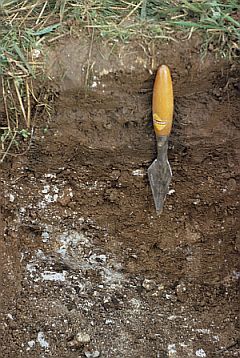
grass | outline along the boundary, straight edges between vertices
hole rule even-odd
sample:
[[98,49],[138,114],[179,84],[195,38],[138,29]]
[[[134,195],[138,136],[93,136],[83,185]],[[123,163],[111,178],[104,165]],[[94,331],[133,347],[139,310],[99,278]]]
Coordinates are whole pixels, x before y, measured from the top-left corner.
[[202,37],[202,54],[212,51],[218,56],[233,58],[239,55],[240,31],[240,6],[238,0],[223,1],[177,0],[168,1],[152,0],[28,0],[1,0],[0,5],[0,76],[2,80],[2,105],[5,111],[4,119],[0,126],[0,138],[2,150],[0,157],[1,162],[8,155],[15,155],[20,153],[22,142],[31,141],[34,126],[40,110],[50,112],[50,108],[45,97],[35,91],[34,80],[42,76],[43,60],[42,53],[45,45],[50,44],[66,34],[79,34],[79,28],[84,28],[90,36],[93,32],[105,39],[113,41],[128,41],[132,39],[179,41],[190,39],[194,33],[199,33]]

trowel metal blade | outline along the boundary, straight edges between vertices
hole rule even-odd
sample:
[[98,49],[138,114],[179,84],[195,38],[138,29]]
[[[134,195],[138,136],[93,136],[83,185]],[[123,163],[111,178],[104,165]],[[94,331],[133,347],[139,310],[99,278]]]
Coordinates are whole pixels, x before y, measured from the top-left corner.
[[168,194],[170,181],[171,183],[172,173],[171,168],[169,163],[167,159],[163,161],[158,159],[155,159],[154,161],[148,169],[148,175],[152,192],[157,213],[159,214],[162,212],[165,199],[167,194]]

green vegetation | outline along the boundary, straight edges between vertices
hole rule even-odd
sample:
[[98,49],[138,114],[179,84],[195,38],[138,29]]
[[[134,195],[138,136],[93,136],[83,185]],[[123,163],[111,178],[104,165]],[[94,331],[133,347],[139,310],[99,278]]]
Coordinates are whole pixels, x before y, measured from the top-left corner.
[[[0,134],[2,149],[2,159],[10,152],[10,148],[21,140],[31,140],[32,129],[34,125],[32,109],[37,107],[49,112],[50,109],[42,95],[36,92],[33,83],[42,73],[43,58],[42,54],[44,45],[53,43],[58,39],[68,34],[77,35],[80,28],[85,30],[90,36],[93,32],[108,40],[128,41],[132,39],[161,39],[171,41],[180,41],[190,39],[194,33],[199,33],[202,37],[202,55],[209,50],[217,54],[215,55],[233,58],[239,55],[240,31],[240,6],[238,0],[223,1],[189,0],[166,1],[154,0],[52,0],[2,0],[0,4],[0,70],[3,104],[6,120],[0,124]],[[30,135],[22,135],[21,133],[29,133]]]

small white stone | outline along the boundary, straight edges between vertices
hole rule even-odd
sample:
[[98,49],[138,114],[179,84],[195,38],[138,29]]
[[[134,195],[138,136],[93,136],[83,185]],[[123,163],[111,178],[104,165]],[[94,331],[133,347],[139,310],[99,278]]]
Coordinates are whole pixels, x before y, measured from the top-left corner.
[[52,178],[50,179],[55,178],[56,178],[56,174],[54,173],[55,174],[47,173],[49,174],[45,174],[46,179],[47,178]]
[[137,299],[133,298],[130,300],[130,302],[135,309],[139,309],[141,306],[141,301]]
[[43,194],[47,194],[49,192],[50,188],[50,186],[49,185],[45,185],[42,191]]
[[174,188],[173,190],[172,188],[170,191],[169,189],[168,195],[173,195],[175,192]]
[[93,264],[102,263],[106,263],[107,259],[106,255],[102,254],[98,255],[96,254],[92,254],[89,258],[89,262]]
[[76,337],[76,341],[81,344],[84,344],[89,343],[91,338],[90,339],[90,335],[82,332],[78,332],[80,333],[77,333]]
[[53,202],[56,202],[58,199],[58,194],[54,194],[53,197]]
[[142,169],[136,169],[132,171],[132,175],[135,176],[140,176],[141,177],[145,175],[145,171]]
[[202,357],[202,358],[206,357],[206,354],[204,350],[200,348],[200,350],[199,348],[196,352],[196,356],[198,357]]
[[52,189],[54,193],[59,193],[59,189],[55,184]]
[[177,354],[176,345],[174,344],[170,344],[169,343],[168,348],[169,357],[175,356],[176,352]]
[[29,343],[27,343],[30,348],[33,348],[35,344],[35,341],[33,340],[29,341],[27,342]]
[[143,288],[144,288],[148,291],[152,290],[156,285],[155,281],[154,280],[146,279],[145,279],[142,284]]
[[49,238],[49,233],[47,232],[42,232],[41,238],[42,237],[44,242],[46,242]]
[[109,325],[107,324],[112,324],[114,322],[110,319],[106,319],[105,322],[105,324]]
[[32,52],[32,57],[35,58],[35,59],[40,57],[41,53],[42,52],[38,49],[33,49]]
[[90,351],[85,351],[84,353],[87,358],[98,358],[100,356],[100,352],[96,350],[97,351],[88,352]]
[[15,198],[13,194],[9,194],[9,198],[10,202],[14,202]]
[[43,281],[59,281],[61,282],[65,281],[65,276],[66,272],[65,271],[61,272],[54,272],[48,271],[44,271],[41,275]]
[[49,346],[49,344],[46,340],[43,332],[39,332],[38,331],[37,340],[41,347],[47,349]]

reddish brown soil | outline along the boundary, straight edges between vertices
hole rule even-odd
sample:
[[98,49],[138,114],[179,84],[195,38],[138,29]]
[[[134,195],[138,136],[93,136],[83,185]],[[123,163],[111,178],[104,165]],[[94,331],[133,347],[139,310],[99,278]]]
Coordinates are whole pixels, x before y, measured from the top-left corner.
[[[143,48],[131,45],[114,48],[110,56],[108,46],[90,44],[86,41],[69,40],[48,52],[48,74],[54,81],[55,113],[49,123],[47,132],[43,131],[46,124],[36,126],[31,149],[26,155],[6,160],[1,169],[0,266],[1,358],[38,357],[70,358],[85,357],[135,358],[194,357],[239,357],[238,284],[240,273],[238,258],[240,249],[238,180],[240,172],[239,159],[239,86],[237,82],[239,72],[236,64],[213,60],[210,56],[201,61],[197,46],[192,44]],[[169,159],[173,172],[171,192],[165,203],[164,211],[160,217],[156,216],[146,171],[156,155],[155,141],[151,120],[151,93],[156,66],[161,63],[169,63],[173,76],[175,95],[175,121],[170,140]],[[76,339],[78,332],[90,335],[90,342],[80,344]]]

